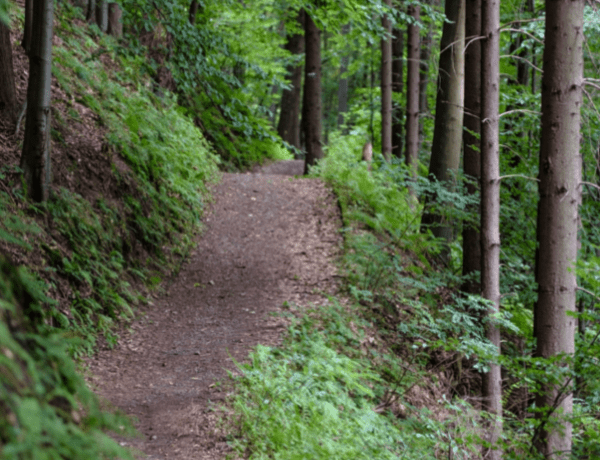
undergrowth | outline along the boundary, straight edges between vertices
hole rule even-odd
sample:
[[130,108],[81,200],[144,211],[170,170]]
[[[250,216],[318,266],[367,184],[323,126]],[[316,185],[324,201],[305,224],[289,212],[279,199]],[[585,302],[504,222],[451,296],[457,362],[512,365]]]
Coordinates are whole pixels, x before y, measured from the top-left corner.
[[[172,273],[190,249],[206,204],[210,198],[208,183],[219,181],[218,159],[200,131],[169,94],[159,97],[149,91],[148,78],[141,73],[138,59],[116,55],[117,43],[81,21],[79,11],[67,3],[60,3],[55,30],[59,45],[54,48],[53,72],[67,112],[56,112],[53,133],[54,142],[64,142],[61,132],[69,129],[69,120],[80,122],[80,104],[92,110],[98,125],[92,128],[105,133],[102,145],[97,151],[99,164],[110,164],[97,189],[84,196],[65,188],[54,187],[49,202],[42,204],[29,203],[22,194],[17,166],[4,166],[0,172],[0,237],[2,269],[0,291],[0,459],[132,458],[130,454],[105,433],[110,430],[119,434],[131,433],[130,421],[103,411],[71,358],[92,351],[99,336],[112,346],[116,341],[116,324],[131,319],[144,298],[143,289],[155,289],[164,277]],[[15,268],[4,253],[29,267]],[[74,161],[72,167],[75,179],[83,168]]]
[[[568,378],[577,387],[573,418],[573,458],[597,458],[600,425],[596,416],[600,392],[597,383],[598,330],[594,327],[579,335],[575,355],[543,360],[533,355],[532,312],[521,302],[532,294],[523,291],[530,281],[524,280],[503,299],[501,312],[489,318],[485,314],[489,307],[484,298],[460,292],[467,279],[461,275],[460,241],[451,247],[450,260],[444,268],[437,262],[441,244],[419,228],[422,207],[413,196],[431,192],[444,200],[434,212],[442,213],[460,229],[460,225],[477,225],[469,211],[475,201],[464,194],[461,176],[451,189],[421,177],[413,179],[399,162],[375,161],[370,169],[360,159],[360,133],[333,138],[328,154],[312,172],[331,184],[340,200],[344,225],[345,247],[341,265],[348,301],[335,300],[313,309],[293,309],[294,319],[281,348],[257,348],[248,365],[238,367],[243,375],[236,378],[233,405],[237,430],[230,443],[248,458],[372,458],[477,459],[486,445],[490,418],[480,407],[481,375],[493,361],[503,366],[504,401],[503,432],[499,445],[505,459],[541,458],[532,446],[542,429],[553,426],[559,416],[549,409],[529,405],[542,385],[556,385]],[[489,321],[500,328],[503,337],[502,356],[484,334]],[[598,261],[592,257],[579,276],[593,290],[597,285],[597,275],[589,269]],[[597,323],[597,314],[587,313],[579,318],[589,325]],[[514,273],[509,273],[505,285],[516,278]]]

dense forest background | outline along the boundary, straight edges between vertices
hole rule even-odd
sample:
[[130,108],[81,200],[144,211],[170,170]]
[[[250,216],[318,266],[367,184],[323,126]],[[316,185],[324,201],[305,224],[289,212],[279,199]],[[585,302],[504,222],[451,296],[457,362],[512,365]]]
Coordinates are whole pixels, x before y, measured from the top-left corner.
[[[254,431],[266,394],[295,390],[274,374],[260,379],[261,366],[277,366],[285,359],[302,369],[311,360],[338,363],[317,378],[333,396],[326,408],[299,399],[297,412],[327,414],[341,405],[356,409],[336,412],[340,442],[314,448],[314,458],[334,458],[341,445],[370,450],[370,458],[595,458],[600,457],[598,309],[600,258],[599,202],[600,142],[599,84],[600,15],[595,4],[577,0],[319,1],[103,1],[1,0],[0,5],[0,217],[0,319],[0,457],[5,458],[111,458],[131,455],[104,433],[128,431],[129,421],[101,410],[73,361],[102,342],[117,343],[116,326],[128,322],[179,266],[201,226],[202,214],[220,171],[239,171],[268,160],[305,159],[306,173],[331,183],[339,198],[345,225],[344,281],[354,307],[299,316],[287,351],[260,350],[247,379],[238,382],[236,447],[254,458],[302,458],[277,456],[290,449],[269,423]],[[323,420],[298,416],[298,430],[324,431]],[[339,458],[361,458],[349,447]]]

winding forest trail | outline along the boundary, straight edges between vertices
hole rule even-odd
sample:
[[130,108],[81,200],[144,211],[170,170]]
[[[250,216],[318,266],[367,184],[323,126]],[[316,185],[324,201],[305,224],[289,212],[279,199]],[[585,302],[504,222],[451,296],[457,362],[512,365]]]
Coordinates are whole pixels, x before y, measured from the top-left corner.
[[199,238],[197,248],[191,253],[165,295],[155,300],[144,317],[132,325],[132,332],[122,336],[118,346],[112,350],[101,350],[90,362],[91,382],[103,398],[138,420],[136,425],[142,437],[123,441],[148,455],[148,459],[221,459],[230,450],[216,427],[216,418],[210,404],[221,402],[226,396],[215,382],[225,377],[234,368],[232,359],[243,361],[255,344],[277,344],[286,321],[269,314],[280,310],[284,300],[300,305],[317,304],[325,299],[314,291],[333,293],[336,289],[334,260],[341,244],[339,212],[335,198],[322,182],[314,179],[292,179],[288,174],[302,174],[302,162],[291,161],[272,164],[254,174],[225,174],[222,183],[214,189],[215,203],[204,218],[206,229]]

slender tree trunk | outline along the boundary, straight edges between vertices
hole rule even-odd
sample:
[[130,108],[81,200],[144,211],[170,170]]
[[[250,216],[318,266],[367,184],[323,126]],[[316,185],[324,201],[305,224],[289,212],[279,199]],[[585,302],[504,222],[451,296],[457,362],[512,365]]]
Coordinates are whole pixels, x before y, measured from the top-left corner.
[[[446,0],[445,13],[449,21],[444,23],[441,44],[441,51],[440,55],[434,133],[429,171],[429,175],[433,175],[438,181],[450,185],[453,179],[453,174],[458,170],[462,143],[464,86],[464,50],[465,0]],[[453,238],[453,230],[450,222],[445,221],[441,215],[427,210],[423,215],[421,222],[423,229],[430,228],[435,236],[444,240],[449,244]],[[449,256],[449,245],[441,253],[441,259],[445,264]],[[436,197],[429,196],[426,201],[436,200]]]
[[[407,91],[406,120],[406,140],[405,155],[406,162],[415,178],[417,174],[419,141],[419,83],[420,79],[419,70],[420,30],[418,26],[410,24],[407,29]],[[416,21],[420,21],[420,6],[409,6],[408,12]]]
[[[429,25],[427,33],[421,41],[420,50],[420,68],[419,97],[419,111],[421,117],[429,113],[428,95],[429,77],[430,58],[434,40],[433,37],[433,23]],[[419,142],[422,143],[424,138],[423,123],[420,123],[419,130]]]
[[23,38],[21,44],[26,54],[28,57],[31,49],[32,31],[33,3],[33,1],[35,0],[25,0],[25,8],[24,31]]
[[305,44],[306,48],[305,57],[305,70],[302,118],[302,123],[306,147],[305,174],[308,174],[310,167],[323,157],[323,152],[321,143],[322,127],[321,75],[321,54],[320,31],[309,14],[305,10]]
[[[338,86],[338,116],[337,123],[338,127],[342,126],[345,122],[344,118],[348,110],[348,77],[344,74],[348,71],[349,58],[348,54],[344,53],[341,58],[340,69],[340,76]],[[342,35],[347,35],[350,28],[349,24],[347,24],[342,27]]]
[[[482,187],[481,208],[481,245],[482,261],[481,274],[482,296],[492,303],[487,313],[492,318],[500,309],[500,232],[499,228],[500,214],[499,126],[499,98],[500,76],[499,56],[500,0],[482,0],[481,20],[482,34],[485,38],[481,45],[481,180]],[[501,369],[499,363],[491,363],[489,372],[482,375],[482,394],[483,408],[493,417],[487,431],[490,448],[484,447],[484,458],[492,460],[501,460],[502,451],[497,444],[502,428],[502,386]],[[500,330],[492,321],[486,325],[486,337],[497,349],[500,355]]]
[[96,23],[102,32],[106,33],[108,26],[108,0],[98,0],[96,7]]
[[112,36],[116,38],[122,37],[123,30],[122,17],[122,11],[120,6],[118,3],[110,2],[108,8],[108,26],[107,33]]
[[[394,36],[392,43],[392,92],[395,94],[401,94],[403,90],[403,60],[404,38],[404,31],[395,27]],[[396,102],[392,102],[392,154],[398,158],[402,157],[403,137],[403,126],[402,107]]]
[[197,0],[193,0],[190,5],[189,10],[189,22],[193,25],[196,21],[196,17],[198,9],[198,2]]
[[51,83],[53,20],[53,12],[54,0],[35,0],[33,4],[33,30],[30,55],[30,66],[27,96],[27,111],[24,143],[20,166],[23,171],[24,181],[27,188],[27,195],[35,201],[40,202],[48,199],[51,176],[50,143],[51,111]]
[[[581,172],[582,162],[579,150],[583,76],[583,20],[584,0],[547,0],[546,5],[545,42],[542,84],[542,128],[539,169],[540,173],[537,238],[539,251],[537,268],[538,298],[534,313],[534,329],[537,340],[537,356],[547,358],[561,354],[573,355],[575,349],[574,340],[577,320],[569,314],[575,311],[577,282],[574,268],[577,258],[578,209],[581,197]],[[572,413],[573,399],[571,382],[565,381],[557,385],[542,384],[542,391],[536,398],[536,407],[548,410],[551,414],[537,413],[543,424],[536,444],[541,454],[550,459],[571,459],[572,428],[568,418]]]
[[[302,63],[287,66],[287,76],[290,80],[291,89],[284,89],[282,93],[280,116],[277,128],[278,133],[285,142],[299,149],[300,147],[300,107],[302,83]],[[304,50],[304,34],[294,34],[288,35],[285,47],[293,56],[298,56],[302,54]],[[304,28],[304,13],[302,9],[298,15],[297,21]]]
[[[481,36],[481,0],[466,0],[465,47],[465,87],[469,89],[465,94],[464,102],[465,108],[463,141],[464,155],[463,162],[465,174],[479,182],[481,172],[480,149],[480,144],[479,140],[481,131],[480,119],[481,109],[481,40],[477,37]],[[481,270],[481,245],[479,229],[465,226],[463,230],[463,275],[467,275]],[[480,284],[474,280],[462,286],[465,291],[475,294],[480,293]],[[467,184],[467,190],[469,194],[474,195],[478,193],[478,184]]]
[[[381,134],[382,154],[387,161],[391,160],[392,146],[392,53],[391,22],[387,14],[384,14],[382,18],[382,25],[386,33],[386,36],[381,41],[381,124],[382,122]],[[386,5],[391,9],[391,0],[385,0]]]
[[15,122],[17,114],[17,101],[15,83],[15,79],[12,58],[12,48],[10,38],[10,28],[0,21],[0,113],[6,113],[11,121]]
[[341,58],[340,71],[340,75],[338,86],[338,114],[337,123],[338,127],[342,126],[345,121],[345,115],[348,110],[348,80],[347,76],[344,76],[348,69],[349,57],[350,56],[346,55]]
[[96,0],[89,0],[88,5],[88,7],[86,15],[86,21],[91,24],[95,22],[96,20]]

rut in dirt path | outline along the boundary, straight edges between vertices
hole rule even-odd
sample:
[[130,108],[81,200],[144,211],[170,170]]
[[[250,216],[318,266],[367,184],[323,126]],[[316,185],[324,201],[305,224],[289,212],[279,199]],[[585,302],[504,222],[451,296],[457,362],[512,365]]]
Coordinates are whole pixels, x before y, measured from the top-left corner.
[[139,421],[137,425],[142,437],[123,441],[148,455],[149,459],[221,459],[228,450],[223,438],[215,429],[215,418],[209,405],[223,400],[225,396],[213,382],[226,377],[226,369],[233,369],[232,358],[243,361],[255,344],[276,344],[285,325],[283,320],[268,314],[279,310],[284,301],[305,305],[325,300],[314,291],[335,292],[335,267],[333,263],[341,243],[339,214],[335,197],[320,181],[312,179],[294,179],[280,174],[298,167],[298,161],[271,165],[259,174],[227,174],[214,192],[216,201],[211,212],[205,218],[206,230],[165,296],[157,299],[144,318],[131,326],[135,333],[122,338],[116,350],[102,350],[90,363],[91,379],[102,397]]

